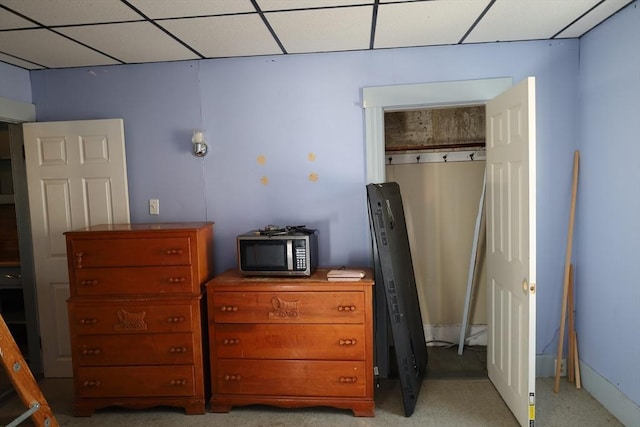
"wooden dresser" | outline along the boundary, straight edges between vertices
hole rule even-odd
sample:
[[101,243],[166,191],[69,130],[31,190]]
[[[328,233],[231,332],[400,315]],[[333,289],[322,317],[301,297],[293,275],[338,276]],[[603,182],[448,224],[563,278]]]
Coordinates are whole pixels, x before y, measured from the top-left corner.
[[235,270],[229,270],[207,283],[212,394],[211,412],[229,412],[233,406],[264,404],[285,407],[328,406],[352,410],[356,416],[374,416],[372,299],[373,273],[367,269],[365,278],[357,281],[331,282],[325,278],[329,269],[320,268],[310,277],[243,277]]
[[208,396],[207,349],[206,340],[203,291],[205,282],[212,277],[213,223],[166,223],[162,224],[137,224],[103,225],[66,233],[70,291],[68,307],[75,396],[73,409],[76,416],[90,416],[95,409],[115,405],[138,409],[161,405],[181,407],[189,414],[203,414]]

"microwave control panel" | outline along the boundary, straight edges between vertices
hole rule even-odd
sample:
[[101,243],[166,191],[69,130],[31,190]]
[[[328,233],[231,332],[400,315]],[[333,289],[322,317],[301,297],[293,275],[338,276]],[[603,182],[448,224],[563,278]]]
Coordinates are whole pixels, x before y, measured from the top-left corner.
[[303,241],[302,246],[298,247],[295,248],[295,260],[296,264],[295,266],[295,270],[306,270],[307,267],[306,262],[306,248]]

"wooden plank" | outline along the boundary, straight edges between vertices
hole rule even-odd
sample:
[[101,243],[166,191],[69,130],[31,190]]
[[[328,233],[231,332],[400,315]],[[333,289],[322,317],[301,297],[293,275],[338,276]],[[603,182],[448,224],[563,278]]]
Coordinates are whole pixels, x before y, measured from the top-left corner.
[[565,263],[565,269],[563,293],[561,307],[561,313],[557,355],[554,388],[556,394],[559,390],[560,384],[561,364],[563,353],[563,345],[564,341],[568,293],[572,250],[573,231],[574,225],[578,178],[579,160],[579,151],[574,152],[572,193],[571,197],[570,212]]
[[574,291],[573,268],[573,263],[570,267],[569,285],[568,302],[568,319],[569,341],[567,363],[567,367],[568,379],[570,383],[573,383],[575,378],[574,373],[574,346],[573,337],[575,333],[574,318]]

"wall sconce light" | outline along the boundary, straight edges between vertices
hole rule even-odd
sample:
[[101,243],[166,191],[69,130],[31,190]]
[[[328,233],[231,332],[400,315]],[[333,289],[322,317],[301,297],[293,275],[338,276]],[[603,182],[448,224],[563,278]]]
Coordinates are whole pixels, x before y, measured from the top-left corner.
[[192,146],[193,154],[198,157],[204,157],[207,153],[208,147],[204,140],[204,131],[197,129],[193,131],[192,140]]

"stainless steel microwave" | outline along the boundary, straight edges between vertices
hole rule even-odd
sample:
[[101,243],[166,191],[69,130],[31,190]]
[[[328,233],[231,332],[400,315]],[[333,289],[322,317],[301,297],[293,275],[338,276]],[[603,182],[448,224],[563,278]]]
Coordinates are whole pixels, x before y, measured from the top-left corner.
[[308,229],[304,226],[288,227],[279,227],[269,226],[262,230],[254,230],[237,236],[237,252],[238,266],[240,273],[244,275],[293,276],[309,276],[315,271],[318,261],[318,247],[317,230]]

